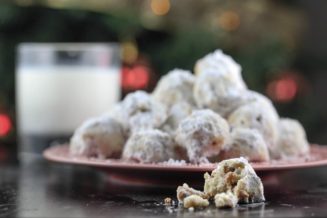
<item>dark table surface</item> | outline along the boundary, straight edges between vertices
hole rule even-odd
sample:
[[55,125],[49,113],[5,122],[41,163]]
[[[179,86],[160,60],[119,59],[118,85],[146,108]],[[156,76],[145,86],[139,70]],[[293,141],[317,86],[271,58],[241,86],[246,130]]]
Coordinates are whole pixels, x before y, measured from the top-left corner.
[[44,218],[51,217],[77,217],[143,217],[147,216],[154,217],[272,217],[327,217],[327,167],[323,167],[292,171],[288,171],[274,178],[273,182],[265,184],[265,194],[267,202],[260,204],[242,205],[232,209],[217,209],[213,207],[202,210],[189,211],[177,206],[163,206],[163,198],[168,197],[175,198],[175,189],[160,188],[130,187],[110,184],[105,173],[86,167],[49,163],[40,156],[34,155],[25,158],[19,165],[0,165],[0,217],[40,217]]

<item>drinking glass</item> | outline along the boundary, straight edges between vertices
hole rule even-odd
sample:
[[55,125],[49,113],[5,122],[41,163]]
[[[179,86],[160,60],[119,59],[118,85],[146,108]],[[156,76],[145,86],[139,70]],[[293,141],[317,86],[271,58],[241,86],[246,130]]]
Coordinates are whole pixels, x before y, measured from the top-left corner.
[[84,120],[104,113],[110,109],[121,97],[120,75],[120,49],[118,44],[112,43],[24,43],[19,45],[17,50],[16,81],[17,123],[20,148],[20,152],[40,152],[54,140],[67,141],[74,131]]

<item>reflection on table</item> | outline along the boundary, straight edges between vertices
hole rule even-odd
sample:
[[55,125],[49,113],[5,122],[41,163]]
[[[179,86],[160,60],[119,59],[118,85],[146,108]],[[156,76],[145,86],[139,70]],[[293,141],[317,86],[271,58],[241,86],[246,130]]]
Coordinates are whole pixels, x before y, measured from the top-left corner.
[[291,216],[300,217],[326,216],[327,212],[327,177],[324,173],[325,167],[292,171],[279,175],[265,185],[265,195],[268,202],[260,204],[241,205],[234,209],[217,209],[213,207],[203,210],[198,210],[191,212],[175,205],[170,207],[163,205],[164,198],[171,197],[176,200],[175,195],[175,189],[159,188],[131,187],[108,183],[107,174],[85,167],[48,163],[40,156],[27,156],[20,166],[0,166],[0,217],[110,217],[169,216],[182,217],[186,216],[195,217],[201,216],[208,217],[234,217],[239,216],[244,217],[287,217]]

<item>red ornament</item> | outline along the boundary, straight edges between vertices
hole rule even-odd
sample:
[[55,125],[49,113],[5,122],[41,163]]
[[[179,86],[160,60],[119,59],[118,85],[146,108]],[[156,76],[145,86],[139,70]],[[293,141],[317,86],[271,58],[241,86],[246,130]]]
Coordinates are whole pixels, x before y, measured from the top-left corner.
[[135,66],[130,68],[128,67],[123,67],[122,72],[122,83],[123,89],[128,90],[134,90],[141,89],[147,87],[148,84],[150,79],[149,70],[147,67],[143,66],[139,65],[141,66]]
[[9,116],[5,114],[0,114],[0,137],[2,136],[6,136],[10,131],[12,126]]
[[278,102],[289,102],[293,100],[296,96],[299,90],[298,84],[296,78],[292,76],[288,75],[273,81],[268,84],[267,91],[268,95],[274,100]]

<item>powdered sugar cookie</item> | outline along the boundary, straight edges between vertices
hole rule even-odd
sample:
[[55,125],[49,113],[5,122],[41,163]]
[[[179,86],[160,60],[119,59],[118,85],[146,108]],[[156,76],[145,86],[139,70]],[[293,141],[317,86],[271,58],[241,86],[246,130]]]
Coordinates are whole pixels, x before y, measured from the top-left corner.
[[242,128],[233,128],[231,132],[231,145],[226,149],[219,154],[219,160],[223,160],[231,158],[245,157],[248,161],[269,161],[270,157],[269,156],[269,151],[265,141],[260,133],[256,129]]
[[123,129],[119,122],[112,118],[107,116],[103,116],[91,119],[84,122],[75,132],[70,141],[70,150],[71,154],[92,157],[90,156],[103,158],[114,157],[119,157],[122,151],[124,145],[125,139],[123,132]]
[[271,153],[274,158],[285,158],[295,156],[304,155],[308,153],[309,151],[309,144],[307,140],[305,131],[302,125],[296,120],[288,118],[283,118],[281,119],[280,119],[278,127],[279,131],[279,135],[277,143],[275,148],[271,150]]
[[162,104],[154,99],[147,93],[143,91],[137,91],[127,95],[121,104],[121,111],[119,116],[120,118],[120,122],[123,123],[124,128],[128,135],[135,131],[138,131],[143,129],[147,129],[160,128],[162,124],[166,121],[167,116],[166,107]]
[[186,149],[189,158],[191,162],[196,163],[202,162],[208,157],[216,155],[226,146],[229,139],[229,127],[227,122],[222,117],[210,110],[206,109],[207,110],[199,110],[195,111],[188,117],[181,121],[177,129],[175,138],[177,143]]
[[246,86],[242,78],[241,73],[241,66],[237,63],[234,61],[232,57],[223,53],[222,50],[218,49],[212,53],[208,54],[201,59],[196,62],[194,70],[195,74],[199,76],[204,72],[209,70],[215,72],[215,73],[220,75],[225,78],[225,80],[229,81],[234,84],[237,88],[238,87],[242,89],[246,89]]
[[126,160],[132,160],[137,162],[146,163],[152,163],[168,161],[170,158],[174,159],[175,157],[174,151],[175,147],[175,144],[173,140],[170,135],[162,131],[153,129],[147,130],[142,130],[131,135],[126,144],[123,151],[122,158]]
[[178,69],[174,69],[166,75],[161,78],[153,92],[153,98],[167,106],[169,108],[176,104],[176,103],[185,102],[191,105],[195,104],[193,96],[193,89],[195,78],[189,71]]
[[234,128],[239,127],[257,129],[262,135],[267,144],[268,148],[275,146],[277,141],[278,133],[278,121],[279,117],[276,111],[271,105],[271,107],[259,101],[255,101],[248,104],[242,106],[237,109],[228,117],[228,121],[231,127]]

